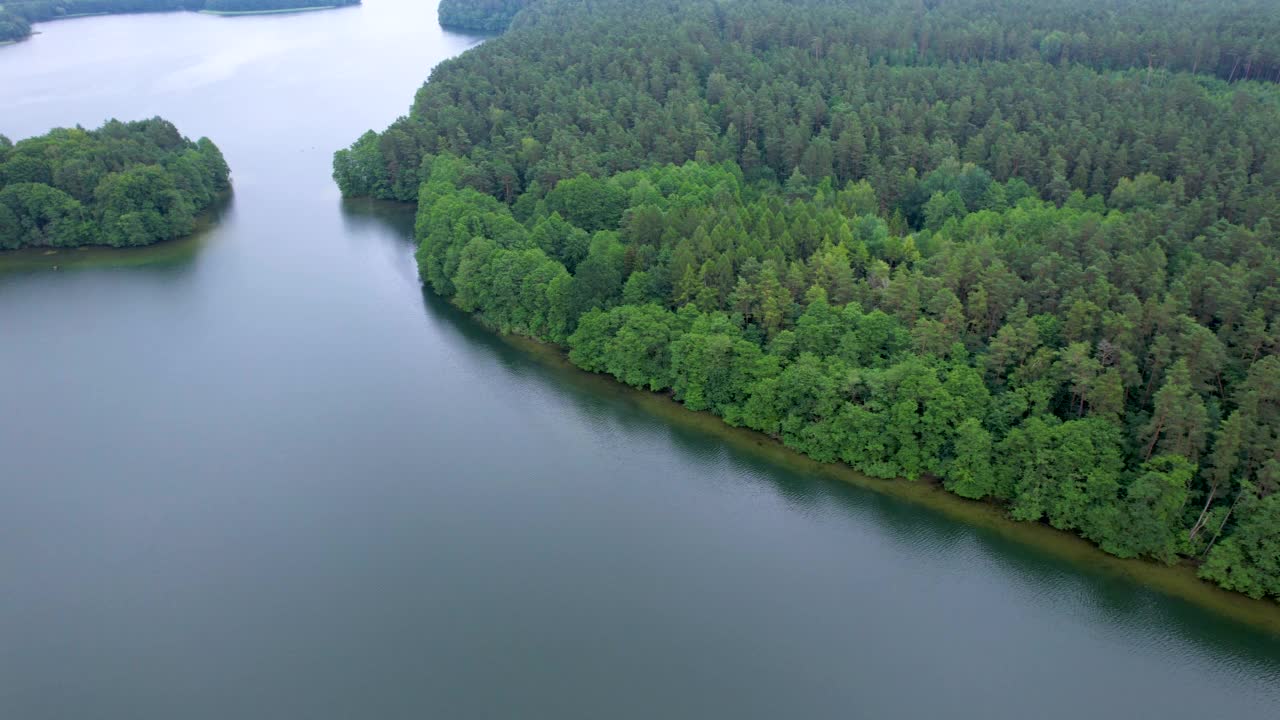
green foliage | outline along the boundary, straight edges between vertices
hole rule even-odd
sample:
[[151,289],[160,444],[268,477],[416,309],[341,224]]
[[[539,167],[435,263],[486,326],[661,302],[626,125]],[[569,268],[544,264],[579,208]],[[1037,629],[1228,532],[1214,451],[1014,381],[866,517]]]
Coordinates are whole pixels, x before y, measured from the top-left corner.
[[557,212],[574,225],[589,232],[617,229],[627,202],[627,193],[616,184],[597,180],[585,174],[559,182],[546,198],[547,207],[553,212]]
[[[769,435],[818,460],[848,464],[871,476],[935,479],[960,496],[1002,505],[1013,517],[1078,533],[1112,554],[1168,562],[1203,558],[1202,576],[1248,594],[1277,596],[1280,466],[1280,147],[1273,129],[1280,117],[1276,87],[1148,70],[1110,28],[1129,27],[1128,43],[1160,45],[1159,33],[1133,21],[1141,2],[1100,25],[1076,3],[943,3],[902,14],[905,3],[639,2],[544,0],[522,12],[513,31],[440,68],[408,117],[336,154],[335,175],[345,193],[419,199],[419,260],[424,283],[499,328],[568,345],[570,361]],[[1204,21],[1203,49],[1252,33],[1206,5],[1169,11]],[[924,40],[885,27],[917,27],[916,13],[959,20]],[[1164,53],[1170,68],[1230,76],[1210,53],[1194,60]],[[988,18],[1004,44],[992,43],[957,8]],[[46,166],[14,165],[23,178],[43,177]]]
[[100,215],[105,244],[117,247],[135,244],[137,238],[168,238],[188,234],[194,226],[193,207],[186,197],[178,192],[171,177],[163,170],[155,166],[135,166],[104,177],[95,190],[95,202]]
[[568,339],[571,361],[585,369],[607,373],[627,384],[656,391],[668,390],[672,382],[671,346],[681,324],[676,315],[656,305],[650,304],[638,306],[623,306],[607,310],[592,310],[583,315],[576,331]]
[[28,37],[31,33],[30,22],[25,18],[0,8],[0,43],[19,40]]
[[[981,178],[1019,179],[1059,205],[1078,189],[1084,198],[1109,196],[1121,180],[1145,172],[1162,182],[1181,182],[1183,197],[1201,199],[1208,213],[1251,224],[1280,205],[1268,181],[1233,194],[1231,186],[1263,169],[1254,159],[1273,153],[1275,105],[1262,85],[1218,82],[1186,73],[1149,70],[1153,56],[1170,69],[1216,74],[1221,80],[1276,79],[1280,64],[1262,24],[1241,21],[1250,12],[1266,17],[1265,0],[1171,6],[1161,0],[1120,3],[1106,14],[1072,3],[961,0],[921,5],[913,0],[694,2],[543,0],[522,11],[515,30],[439,67],[418,94],[412,112],[383,133],[396,139],[379,147],[390,182],[373,191],[378,197],[413,200],[423,157],[444,152],[470,155],[481,174],[510,201],[536,183],[544,189],[585,172],[594,177],[685,160],[734,161],[748,178],[782,181],[795,199],[833,178],[833,187],[868,178],[886,205],[904,205],[904,220],[923,228],[923,207],[938,190],[947,198],[947,178],[921,183],[948,161],[975,169],[955,190],[968,211],[1015,205],[1020,195],[1005,188],[981,190]],[[1072,39],[1067,61],[1042,62],[1039,44],[1056,25]],[[959,209],[953,198],[932,208],[935,225]],[[1183,33],[1194,26],[1197,35],[1174,40],[1169,27]]]
[[749,390],[758,380],[778,374],[778,362],[776,358],[766,356],[758,344],[744,338],[738,322],[722,312],[704,314],[695,312],[688,331],[673,340],[671,348],[673,379],[672,385],[676,398],[693,410],[710,410],[724,416],[737,415],[742,405],[750,395]]
[[1231,535],[1214,546],[1201,570],[1201,576],[1217,582],[1224,587],[1258,598],[1266,596],[1280,597],[1280,494],[1273,493],[1264,498],[1252,498],[1242,510],[1245,516]]
[[548,217],[542,218],[531,230],[531,239],[536,245],[549,255],[557,259],[571,271],[588,255],[591,244],[591,237],[586,231],[567,222],[557,213],[553,213]]
[[377,133],[368,131],[348,149],[340,150],[335,153],[333,164],[333,177],[337,181],[344,196],[361,196],[384,197],[391,193],[387,167],[384,164],[379,148],[380,139]]
[[173,125],[159,118],[127,124],[112,120],[97,130],[60,129],[10,145],[6,139],[0,145],[0,249],[102,245],[118,247],[148,244],[189,234],[194,228],[196,215],[211,205],[229,186],[229,170],[218,148],[205,137],[195,143],[181,136]]
[[592,239],[587,257],[576,267],[572,289],[572,304],[575,314],[581,314],[591,310],[612,307],[620,298],[625,278],[625,249],[614,233],[600,232]]
[[1173,563],[1186,542],[1182,515],[1188,499],[1188,492],[1196,470],[1195,465],[1183,457],[1176,455],[1162,455],[1154,458],[1143,465],[1140,473],[1127,488],[1125,501],[1122,533],[1112,540],[1112,551],[1123,556],[1134,554],[1146,555],[1167,563]]
[[985,429],[979,419],[970,417],[963,420],[956,428],[954,444],[955,455],[947,470],[946,479],[947,488],[961,497],[977,500],[993,495],[996,490],[992,469],[993,442],[991,433]]
[[44,184],[22,182],[5,185],[0,191],[0,230],[0,249],[16,249],[22,247],[71,247],[84,244],[90,239],[91,227],[85,219],[86,213],[80,202],[63,191]]
[[500,32],[506,29],[516,14],[533,0],[441,0],[438,9],[439,22],[442,26],[453,29],[486,32]]

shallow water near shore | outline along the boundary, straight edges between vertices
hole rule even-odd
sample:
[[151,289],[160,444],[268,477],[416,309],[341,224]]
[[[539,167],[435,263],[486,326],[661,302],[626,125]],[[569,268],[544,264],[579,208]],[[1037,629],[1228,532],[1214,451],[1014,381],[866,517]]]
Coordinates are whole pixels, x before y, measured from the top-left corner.
[[52,267],[43,255],[0,278],[0,570],[0,717],[30,718],[811,717],[1271,717],[1280,706],[1280,636],[1268,632],[1270,607],[1230,599],[1217,613],[1142,575],[1146,566],[1105,561],[1082,542],[1004,523],[982,506],[956,502],[919,485],[858,481],[670,403],[567,367],[553,351],[499,337],[420,288],[411,252],[412,208],[340,198],[328,175],[331,152],[402,114],[432,66],[479,41],[438,29],[433,2],[367,0],[363,6],[295,15],[220,18],[188,13],[83,18],[41,25],[41,36],[0,50],[0,132],[17,139],[61,125],[164,115],[188,135],[214,138],[232,166],[235,195],[201,235],[123,255],[95,250]]
[[946,491],[935,482],[873,478],[845,465],[820,463],[786,447],[781,442],[753,430],[732,427],[710,413],[690,411],[666,394],[657,394],[628,387],[605,376],[576,369],[568,360],[563,349],[521,336],[506,335],[501,339],[533,360],[564,372],[562,382],[580,384],[594,392],[613,395],[668,422],[714,436],[737,451],[748,453],[797,472],[851,485],[910,502],[969,525],[1031,547],[1072,564],[1082,572],[1103,573],[1127,579],[1280,638],[1280,607],[1268,600],[1255,600],[1200,580],[1190,564],[1166,566],[1144,560],[1120,558],[1104,553],[1096,546],[1070,532],[1059,531],[1043,523],[1025,523],[1012,520],[998,505],[966,500]]

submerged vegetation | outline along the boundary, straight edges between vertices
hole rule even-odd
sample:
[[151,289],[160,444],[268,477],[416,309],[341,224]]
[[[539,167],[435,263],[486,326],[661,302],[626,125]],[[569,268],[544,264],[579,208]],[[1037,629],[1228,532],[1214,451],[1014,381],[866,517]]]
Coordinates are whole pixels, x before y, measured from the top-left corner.
[[172,124],[160,118],[134,122],[109,121],[97,130],[59,129],[14,144],[0,135],[0,249],[37,248],[63,248],[96,245],[119,247],[145,245],[190,234],[196,226],[196,216],[209,207],[229,186],[229,170],[218,148],[206,137],[194,142],[182,136]]
[[1190,6],[1163,2],[915,2],[542,0],[519,13],[510,33],[437,68],[407,117],[335,154],[334,175],[345,194],[418,201],[418,259],[424,283],[497,328],[566,345],[571,362],[762,432],[820,461],[846,463],[874,477],[934,478],[957,495],[1001,504],[1013,518],[1074,531],[1113,555],[1198,564],[1201,577],[1254,597],[1280,597],[1280,162],[1277,26],[1280,18],[1252,0]]

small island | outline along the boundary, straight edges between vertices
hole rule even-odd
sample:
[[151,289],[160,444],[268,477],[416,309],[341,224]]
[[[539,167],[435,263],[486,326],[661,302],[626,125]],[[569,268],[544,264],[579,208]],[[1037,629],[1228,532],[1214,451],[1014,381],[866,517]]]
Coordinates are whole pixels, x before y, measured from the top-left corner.
[[0,134],[0,250],[31,248],[64,248],[96,245],[118,247],[147,245],[188,235],[195,229],[197,216],[212,205],[229,187],[229,169],[219,149],[206,137],[194,142],[180,134],[173,124],[159,117],[135,122],[107,121],[100,129],[57,128],[44,135],[14,143]]
[[28,38],[32,33],[31,25],[38,22],[92,15],[175,11],[186,10],[222,15],[266,14],[328,9],[344,6],[360,4],[360,0],[6,0],[0,3],[0,46]]

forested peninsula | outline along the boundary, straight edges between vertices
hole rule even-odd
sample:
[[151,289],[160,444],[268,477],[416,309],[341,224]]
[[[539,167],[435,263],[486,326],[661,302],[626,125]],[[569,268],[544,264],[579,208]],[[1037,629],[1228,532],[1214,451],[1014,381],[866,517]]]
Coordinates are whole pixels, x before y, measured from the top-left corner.
[[206,137],[194,142],[186,138],[168,121],[157,118],[134,122],[109,121],[97,130],[59,129],[15,144],[0,134],[0,251],[22,248],[62,248],[95,245],[118,247],[144,245],[188,235],[195,229],[196,217],[229,188],[229,169],[217,147]]
[[517,14],[508,33],[438,67],[405,118],[335,154],[334,176],[345,195],[418,201],[418,262],[424,283],[496,328],[564,345],[572,362],[767,434],[820,461],[843,462],[874,477],[936,480],[959,496],[1000,504],[1016,519],[1074,531],[1113,555],[1197,564],[1201,577],[1250,596],[1280,598],[1280,139],[1280,14],[1260,0],[1189,4],[1150,0],[775,1],[539,0]]
[[177,11],[184,10],[229,14],[245,14],[279,12],[293,10],[327,8],[357,4],[361,0],[3,0],[0,4],[0,42],[15,41],[29,37],[33,23],[86,15]]

